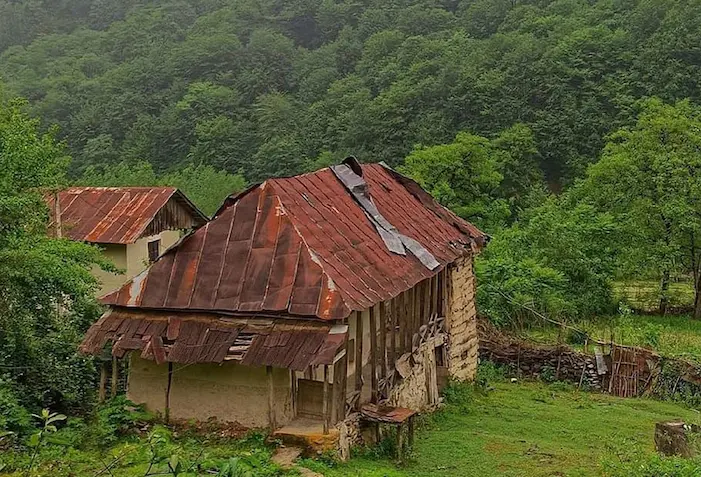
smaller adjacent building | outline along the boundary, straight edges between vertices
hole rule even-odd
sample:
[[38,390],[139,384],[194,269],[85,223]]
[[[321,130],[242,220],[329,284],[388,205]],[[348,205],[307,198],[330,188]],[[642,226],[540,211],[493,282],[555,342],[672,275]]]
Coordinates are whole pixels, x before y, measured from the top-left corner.
[[172,187],[71,187],[46,198],[51,214],[50,229],[70,239],[100,245],[105,255],[125,274],[114,274],[95,268],[94,273],[101,283],[100,296],[118,288],[124,283],[144,270],[164,251],[173,245],[187,232],[205,224],[209,219],[179,190]]

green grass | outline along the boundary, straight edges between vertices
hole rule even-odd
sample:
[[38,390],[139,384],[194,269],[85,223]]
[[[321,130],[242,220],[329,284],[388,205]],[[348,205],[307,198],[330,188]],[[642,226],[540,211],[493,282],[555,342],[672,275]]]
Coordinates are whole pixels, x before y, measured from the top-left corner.
[[[652,280],[632,280],[630,281],[622,281],[614,283],[614,294],[616,298],[625,300],[634,308],[646,311],[654,311],[659,308],[660,296],[660,282]],[[668,293],[669,305],[672,307],[687,307],[693,304],[694,300],[694,292],[693,281],[689,280],[679,280],[670,282]]]
[[558,385],[547,386],[540,383],[497,383],[494,390],[485,394],[475,393],[471,402],[461,406],[451,406],[430,419],[418,433],[413,459],[403,467],[397,467],[388,460],[362,456],[334,467],[315,465],[315,469],[328,477],[341,476],[393,477],[404,476],[466,476],[484,477],[493,475],[514,476],[590,476],[603,475],[603,463],[617,460],[617,455],[636,452],[653,456],[653,433],[655,421],[677,418],[698,422],[698,413],[674,404],[642,399],[621,399],[599,394],[580,392]]
[[[603,470],[620,464],[619,457],[642,456],[647,460],[653,456],[653,429],[656,421],[681,418],[694,423],[700,422],[696,411],[675,404],[641,399],[623,399],[577,391],[561,383],[551,385],[529,382],[515,384],[499,381],[487,392],[464,385],[452,385],[447,395],[448,405],[440,412],[424,418],[418,429],[414,452],[406,464],[397,467],[391,458],[375,456],[374,450],[366,450],[346,464],[335,464],[322,461],[304,461],[304,465],[329,477],[352,476],[385,477],[414,476],[468,476],[485,477],[494,475],[513,476],[585,476],[610,475]],[[143,437],[121,442],[105,452],[56,445],[48,446],[42,453],[36,475],[88,477],[95,475],[117,455],[126,455],[112,470],[114,477],[142,477],[148,466],[148,447]],[[243,441],[227,441],[182,435],[174,438],[163,451],[165,456],[176,453],[189,462],[196,460],[202,463],[201,475],[210,475],[205,470],[219,468],[233,455],[245,459],[252,471],[251,477],[296,475],[296,471],[283,471],[269,461],[273,449],[258,435]],[[25,454],[14,456],[22,462],[29,457]],[[163,472],[165,464],[161,462],[154,470]],[[0,459],[12,457],[5,453]]]

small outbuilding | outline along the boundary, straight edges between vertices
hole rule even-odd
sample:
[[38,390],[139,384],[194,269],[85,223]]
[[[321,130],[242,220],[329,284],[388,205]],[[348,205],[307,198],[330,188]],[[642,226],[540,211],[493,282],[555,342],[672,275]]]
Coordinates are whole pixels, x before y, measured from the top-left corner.
[[140,273],[164,251],[178,241],[184,234],[205,224],[209,219],[179,190],[172,187],[72,187],[47,196],[46,200],[51,212],[50,230],[67,238],[98,245],[106,256],[125,273],[115,274],[96,268],[93,273],[101,284],[98,297],[117,289],[128,280]]
[[475,378],[478,355],[473,259],[488,238],[475,227],[443,207],[412,180],[381,164],[361,165],[351,157],[342,164],[294,177],[270,179],[226,200],[213,219],[166,252],[143,273],[103,299],[110,309],[90,328],[80,348],[86,354],[100,354],[107,345],[115,358],[130,358],[127,397],[173,419],[235,421],[245,426],[279,428],[302,418],[328,430],[367,403],[420,410],[438,403],[439,388],[448,376],[464,381]]

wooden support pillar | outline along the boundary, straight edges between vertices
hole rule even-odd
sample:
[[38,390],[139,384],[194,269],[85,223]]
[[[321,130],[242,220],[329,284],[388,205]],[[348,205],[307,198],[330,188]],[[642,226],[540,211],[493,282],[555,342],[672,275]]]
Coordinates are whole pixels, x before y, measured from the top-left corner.
[[347,381],[348,365],[349,351],[348,347],[349,339],[347,332],[343,347],[345,353],[340,368],[340,376],[341,378],[340,391],[342,395],[342,399],[340,400],[341,406],[338,416],[338,420],[343,420],[346,416],[347,388]]
[[414,303],[416,293],[415,287],[407,291],[407,311],[405,323],[406,347],[402,352],[412,352],[412,338],[413,332],[414,312],[415,308]]
[[410,449],[413,448],[414,442],[414,416],[411,416],[408,420],[408,444]]
[[99,402],[104,402],[106,398],[106,394],[107,372],[107,363],[103,361],[101,364],[100,371],[99,393],[98,396]]
[[403,463],[403,428],[403,424],[401,424],[397,426],[397,440],[396,444],[397,452],[397,456],[399,463]]
[[448,276],[448,265],[441,271],[440,278],[440,284],[441,304],[439,310],[439,316],[446,317],[448,310],[447,282]]
[[400,356],[405,352],[406,348],[406,327],[407,305],[406,303],[407,295],[406,291],[397,297],[397,322],[398,328],[397,332],[399,340],[399,354]]
[[415,351],[414,350],[414,335],[417,334],[421,323],[422,307],[422,303],[423,289],[422,287],[424,282],[420,282],[414,289],[414,304],[412,317],[411,344],[411,352]]
[[296,371],[290,369],[290,386],[291,396],[292,410],[292,414],[295,418],[297,415],[297,385],[298,387]]
[[377,325],[378,305],[373,305],[370,309],[369,323],[370,333],[370,350],[371,372],[371,398],[373,403],[378,403],[378,391],[377,368],[377,363],[378,361],[377,356],[378,352],[377,347]]
[[418,326],[424,325],[428,325],[432,311],[432,286],[433,278],[429,278],[424,281],[423,288],[422,313],[421,319]]
[[323,369],[323,400],[322,404],[323,414],[323,434],[326,435],[329,433],[330,416],[329,415],[329,395],[328,370],[329,366],[324,364]]
[[269,425],[272,433],[277,427],[276,423],[275,408],[274,386],[273,371],[272,366],[266,366],[266,370],[268,386],[268,415]]
[[115,397],[117,395],[118,381],[118,367],[119,365],[118,360],[114,355],[112,358],[112,362],[111,391],[111,397]]
[[170,397],[172,384],[173,368],[173,363],[168,361],[168,370],[167,385],[166,389],[164,417],[166,422],[169,422],[170,418]]
[[386,341],[388,329],[387,318],[387,309],[388,303],[382,302],[379,305],[379,354],[380,364],[379,379],[384,379],[387,374],[387,360]]
[[440,303],[441,299],[440,295],[438,291],[439,290],[438,285],[438,280],[439,274],[435,274],[431,280],[431,316],[438,316],[438,311],[440,308]]
[[399,297],[395,297],[395,298],[391,300],[391,312],[389,316],[390,326],[390,340],[388,360],[389,364],[389,373],[394,368],[396,360],[396,332],[398,309],[398,301]]
[[363,365],[362,361],[363,345],[363,320],[362,313],[358,311],[356,314],[356,325],[355,348],[355,390],[361,392],[362,392],[362,371]]

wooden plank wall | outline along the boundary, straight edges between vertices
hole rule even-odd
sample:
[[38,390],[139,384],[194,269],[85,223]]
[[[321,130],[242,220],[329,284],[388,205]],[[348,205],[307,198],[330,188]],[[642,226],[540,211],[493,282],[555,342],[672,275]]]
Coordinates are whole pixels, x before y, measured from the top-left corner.
[[[355,316],[356,323],[354,341],[354,370],[354,390],[360,392],[364,386],[370,386],[372,402],[378,402],[379,385],[392,371],[396,362],[402,355],[416,351],[420,343],[422,327],[435,326],[436,317],[444,317],[446,312],[448,278],[446,269],[436,275],[419,283],[413,288],[386,302],[380,303],[370,308],[369,321],[370,330],[364,330],[370,337],[369,341],[363,342],[364,326],[361,313],[357,312]],[[364,346],[370,346],[369,361],[371,379],[369,383],[363,383],[362,377],[364,365],[362,359]]]

